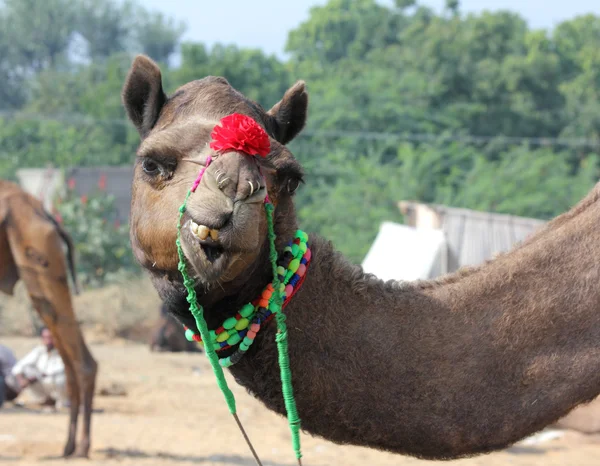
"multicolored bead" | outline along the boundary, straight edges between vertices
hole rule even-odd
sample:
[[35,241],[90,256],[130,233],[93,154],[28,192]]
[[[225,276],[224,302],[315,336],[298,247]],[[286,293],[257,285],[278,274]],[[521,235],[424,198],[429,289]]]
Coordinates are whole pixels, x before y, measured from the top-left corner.
[[234,318],[236,317],[231,317],[227,319],[226,319],[222,325],[226,330],[228,330],[233,329],[237,322],[238,321]]
[[295,237],[301,240],[301,242],[307,243],[308,241],[308,236],[305,232],[301,230],[297,230]]
[[217,339],[216,341],[220,343],[221,342],[226,341],[229,337],[230,336],[228,332],[226,331],[218,335]]
[[242,319],[238,320],[234,328],[239,331],[239,330],[243,330],[248,327],[249,323],[249,320],[246,318],[240,318]]
[[255,307],[250,303],[248,303],[240,310],[239,314],[243,317],[248,317],[254,313],[255,309]]
[[193,338],[195,335],[192,329],[186,328],[185,332],[185,336],[188,341],[194,341],[194,338]]
[[232,346],[240,342],[243,339],[238,335],[240,334],[234,334],[229,338],[227,340],[227,344],[231,346]]

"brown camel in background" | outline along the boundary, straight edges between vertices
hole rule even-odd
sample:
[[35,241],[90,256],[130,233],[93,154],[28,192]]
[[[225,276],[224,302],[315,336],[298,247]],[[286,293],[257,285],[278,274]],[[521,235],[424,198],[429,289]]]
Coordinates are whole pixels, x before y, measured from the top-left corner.
[[184,331],[180,323],[171,315],[167,313],[163,303],[160,312],[160,317],[152,332],[149,343],[151,351],[164,352],[200,352],[200,348],[196,342],[191,342],[186,339]]
[[[74,313],[67,276],[67,265],[62,247],[63,241],[67,247],[68,266],[77,292],[73,244],[68,234],[43,207],[41,202],[11,182],[0,180],[0,290],[11,296],[18,279],[23,280],[34,307],[52,334],[55,344],[64,363],[70,402],[70,414],[68,439],[64,449],[64,455],[87,456],[90,448],[90,428],[93,398],[97,369],[97,364],[86,345]],[[83,433],[80,443],[76,445],[77,424],[80,405],[83,409]]]
[[[600,184],[578,205],[545,226],[524,243],[480,267],[465,269],[437,280],[411,283],[386,282],[365,274],[336,251],[331,243],[313,234],[309,237],[312,259],[304,284],[286,309],[290,362],[297,405],[304,430],[338,443],[353,444],[431,459],[447,459],[499,450],[553,423],[578,405],[594,399],[600,390]],[[262,203],[267,192],[274,205],[278,252],[293,237],[297,224],[292,194],[302,179],[302,168],[285,145],[299,133],[306,121],[308,99],[303,82],[296,83],[269,112],[233,89],[224,78],[209,77],[183,85],[170,98],[164,94],[159,66],[142,55],[134,61],[123,90],[124,106],[142,138],[135,162],[131,216],[131,240],[137,258],[146,269],[171,312],[190,328],[195,328],[177,264],[176,238],[179,209],[208,154],[212,128],[225,116],[235,112],[253,117],[271,137],[271,152],[264,161],[233,152],[217,156],[208,167],[197,190],[190,196],[182,222],[182,245],[209,327],[214,329],[248,302],[256,299],[273,276],[268,257],[267,221]],[[275,412],[285,413],[275,339],[276,325],[272,322],[257,334],[255,341],[241,361],[230,368],[235,379]],[[195,224],[198,231],[213,231],[212,240],[202,239],[191,229]]]

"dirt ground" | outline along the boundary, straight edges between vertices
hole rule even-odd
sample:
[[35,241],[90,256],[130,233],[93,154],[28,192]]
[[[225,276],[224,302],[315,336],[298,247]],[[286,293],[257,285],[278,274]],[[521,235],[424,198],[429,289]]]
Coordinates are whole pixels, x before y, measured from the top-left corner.
[[[146,345],[118,339],[97,338],[88,333],[87,339],[101,365],[95,407],[99,411],[93,417],[91,457],[89,461],[77,459],[67,462],[54,458],[61,452],[67,429],[67,413],[44,413],[32,407],[19,408],[8,405],[0,411],[0,464],[15,465],[66,465],[72,466],[113,465],[151,466],[194,464],[221,466],[254,464],[220,394],[204,354],[179,354],[151,353]],[[562,437],[535,445],[519,444],[506,451],[469,459],[442,463],[454,466],[497,466],[502,465],[525,466],[600,466],[600,437],[567,432]],[[228,377],[237,399],[240,418],[247,429],[265,466],[295,465],[287,425],[284,419],[268,411]],[[304,465],[422,465],[435,463],[354,447],[340,446],[303,434],[302,439]],[[18,337],[0,337],[1,341],[14,349],[20,357],[37,343],[37,339]],[[115,387],[127,393],[119,395],[115,393]]]

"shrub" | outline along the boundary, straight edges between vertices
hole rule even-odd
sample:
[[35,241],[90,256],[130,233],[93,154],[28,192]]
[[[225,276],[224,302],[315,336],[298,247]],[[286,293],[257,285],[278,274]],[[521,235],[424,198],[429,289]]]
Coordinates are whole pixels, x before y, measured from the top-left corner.
[[115,282],[137,275],[140,269],[133,256],[130,244],[128,225],[122,225],[116,220],[115,197],[103,191],[102,184],[90,194],[79,196],[76,192],[72,181],[70,180],[66,195],[56,201],[57,217],[72,237],[75,245],[78,277],[83,286],[99,287],[111,282]]

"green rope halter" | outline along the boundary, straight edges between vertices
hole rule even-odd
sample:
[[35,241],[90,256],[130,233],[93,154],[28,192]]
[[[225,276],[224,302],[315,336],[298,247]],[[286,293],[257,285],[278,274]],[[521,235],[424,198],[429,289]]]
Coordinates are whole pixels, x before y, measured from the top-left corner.
[[[274,208],[272,203],[265,201],[265,208],[268,226],[268,236],[270,247],[270,260],[273,271],[273,312],[276,316],[277,330],[276,340],[277,346],[283,397],[292,438],[292,444],[297,460],[301,464],[301,451],[299,434],[301,423],[297,410],[292,386],[291,373],[289,365],[286,318],[282,311],[282,298],[277,271],[277,253],[275,242],[276,236],[274,230]],[[197,327],[204,342],[206,354],[216,377],[217,383],[225,398],[229,411],[233,416],[259,465],[261,464],[237,416],[235,397],[229,388],[209,333],[202,306],[198,303],[193,281],[188,273],[185,258],[181,244],[181,237],[182,217],[186,210],[187,202],[192,192],[191,188],[179,210],[176,245],[179,259],[178,269],[182,275],[187,294],[186,299],[190,305],[189,309],[195,320]]]

